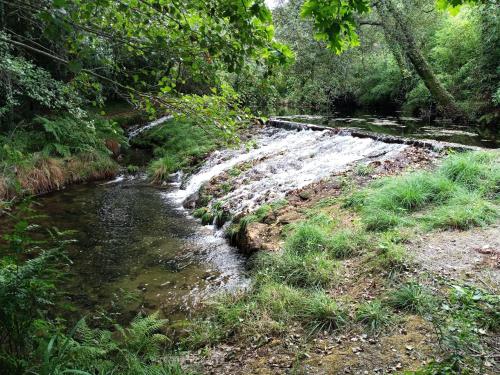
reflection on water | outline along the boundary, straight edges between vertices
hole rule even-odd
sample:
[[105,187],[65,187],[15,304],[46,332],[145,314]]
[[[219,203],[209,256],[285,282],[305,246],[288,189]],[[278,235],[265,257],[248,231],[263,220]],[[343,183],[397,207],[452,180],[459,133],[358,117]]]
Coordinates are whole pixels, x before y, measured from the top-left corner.
[[293,121],[327,126],[339,128],[346,127],[369,131],[377,133],[407,137],[425,139],[430,139],[467,145],[494,148],[499,147],[498,134],[498,130],[490,128],[485,128],[457,125],[447,121],[435,121],[431,123],[417,118],[409,117],[385,116],[381,117],[370,114],[362,114],[354,116],[316,116],[306,115],[284,116],[277,117]]
[[244,258],[227,245],[223,238],[215,237],[210,227],[203,227],[172,203],[167,196],[168,190],[155,188],[140,180],[119,179],[115,182],[76,186],[41,198],[41,211],[48,216],[44,220],[45,225],[62,229],[76,229],[78,242],[67,251],[73,262],[69,284],[69,297],[82,313],[103,310],[121,314],[121,319],[126,320],[136,314],[139,309],[149,312],[160,310],[166,318],[175,319],[186,317],[193,306],[206,297],[222,290],[232,290],[246,285],[247,281],[244,275]]

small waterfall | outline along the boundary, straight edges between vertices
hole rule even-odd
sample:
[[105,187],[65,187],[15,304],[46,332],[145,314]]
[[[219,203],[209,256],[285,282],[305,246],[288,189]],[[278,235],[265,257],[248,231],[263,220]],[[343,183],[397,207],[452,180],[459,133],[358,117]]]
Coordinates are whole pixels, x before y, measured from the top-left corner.
[[155,127],[173,118],[173,116],[169,115],[165,116],[163,116],[143,126],[136,126],[128,132],[128,140],[130,140],[147,130]]
[[169,196],[180,204],[197,192],[204,184],[214,177],[244,162],[252,162],[253,167],[243,171],[231,181],[235,188],[219,200],[234,214],[250,211],[265,203],[283,198],[288,191],[301,188],[312,183],[328,177],[332,174],[346,169],[355,162],[393,158],[407,146],[399,144],[390,144],[367,138],[358,138],[347,135],[336,135],[328,131],[290,131],[273,128],[265,128],[256,139],[258,148],[247,151],[243,148],[235,150],[226,150],[215,152],[210,156],[200,171],[189,179],[185,189],[176,190]]

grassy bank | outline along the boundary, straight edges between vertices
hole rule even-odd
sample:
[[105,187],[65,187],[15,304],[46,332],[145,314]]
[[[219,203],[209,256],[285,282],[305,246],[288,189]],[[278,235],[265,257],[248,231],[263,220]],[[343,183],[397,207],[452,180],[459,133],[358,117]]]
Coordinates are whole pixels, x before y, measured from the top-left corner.
[[148,172],[153,182],[158,183],[168,180],[170,174],[180,170],[188,171],[196,166],[212,151],[226,145],[226,143],[215,130],[207,127],[199,127],[187,121],[174,120],[170,120],[161,125],[142,134],[131,142],[133,146],[152,149],[154,157],[148,168]]
[[117,173],[118,166],[111,156],[118,154],[121,146],[126,144],[123,132],[114,122],[99,117],[80,119],[67,115],[58,117],[37,117],[29,127],[20,127],[8,134],[0,135],[0,139],[3,146],[0,150],[0,200],[9,200],[26,194],[34,195],[58,189],[68,184],[85,181],[108,178]]
[[137,138],[131,139],[131,146],[151,149],[154,157],[148,168],[148,172],[153,182],[160,183],[169,179],[169,175],[177,171],[192,172],[212,151],[237,145],[245,138],[245,131],[247,124],[242,123],[241,127],[229,132],[212,124],[205,124],[201,126],[187,120],[173,119],[141,134]]
[[[493,291],[421,271],[406,249],[408,240],[418,233],[440,230],[462,230],[497,222],[499,213],[498,198],[500,179],[499,153],[478,152],[452,155],[431,171],[417,171],[377,180],[367,187],[355,191],[348,189],[339,197],[323,199],[302,212],[303,219],[284,226],[282,231],[284,246],[280,253],[257,253],[252,268],[252,287],[247,291],[215,301],[200,319],[188,328],[182,346],[189,349],[205,347],[216,351],[220,342],[240,346],[262,345],[273,337],[280,341],[298,335],[309,342],[311,337],[335,337],[357,333],[375,338],[392,337],[402,330],[417,337],[423,329],[431,338],[425,348],[435,360],[430,363],[420,362],[421,374],[454,373],[484,373],[494,365],[494,338],[500,330],[500,298]],[[230,236],[241,235],[252,222],[266,223],[266,214],[273,213],[273,204],[261,208],[254,214],[240,220],[230,231]],[[357,349],[348,343],[338,350],[353,350],[353,359]],[[416,316],[423,320],[416,328],[413,324]],[[381,347],[382,352],[391,352],[390,348]],[[372,369],[368,361],[363,369]],[[284,206],[281,202],[276,205],[279,209]],[[366,291],[360,294],[360,287]]]

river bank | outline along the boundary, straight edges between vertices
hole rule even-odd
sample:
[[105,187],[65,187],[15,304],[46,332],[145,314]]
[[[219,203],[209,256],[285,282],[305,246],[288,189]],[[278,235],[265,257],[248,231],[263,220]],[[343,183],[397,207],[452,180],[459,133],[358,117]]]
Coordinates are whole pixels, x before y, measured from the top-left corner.
[[[252,266],[252,287],[249,291],[211,302],[200,319],[181,333],[181,348],[197,349],[184,357],[186,367],[209,373],[385,373],[420,370],[424,373],[450,368],[482,373],[495,373],[498,320],[498,245],[498,209],[495,192],[498,185],[498,153],[494,151],[446,156],[445,146],[440,154],[432,149],[406,145],[374,152],[376,145],[367,145],[368,153],[352,149],[349,142],[342,142],[339,152],[358,156],[353,159],[328,154],[336,149],[329,139],[342,139],[321,129],[317,132],[299,131],[301,139],[292,142],[293,132],[280,137],[280,131],[269,131],[273,147],[257,142],[262,152],[244,156],[237,153],[218,153],[186,184],[184,193],[178,196],[202,221],[222,226],[231,242],[247,253],[256,254]],[[321,157],[339,169],[325,170]],[[308,181],[310,166],[315,168],[316,181]],[[315,149],[308,149],[308,136]]]

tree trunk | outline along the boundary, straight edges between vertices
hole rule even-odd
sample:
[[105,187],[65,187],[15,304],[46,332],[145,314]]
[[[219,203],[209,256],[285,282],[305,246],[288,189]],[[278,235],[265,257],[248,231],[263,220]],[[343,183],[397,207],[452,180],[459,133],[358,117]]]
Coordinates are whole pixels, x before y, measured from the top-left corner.
[[392,0],[380,0],[376,5],[383,19],[391,16],[395,23],[395,28],[394,32],[398,33],[398,38],[390,38],[396,40],[419,76],[427,87],[442,112],[447,116],[453,119],[463,121],[467,121],[468,117],[464,111],[458,106],[454,98],[441,83],[433,72],[432,68],[418,47],[407,20],[406,15],[395,6]]

